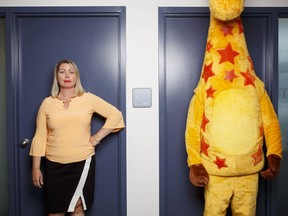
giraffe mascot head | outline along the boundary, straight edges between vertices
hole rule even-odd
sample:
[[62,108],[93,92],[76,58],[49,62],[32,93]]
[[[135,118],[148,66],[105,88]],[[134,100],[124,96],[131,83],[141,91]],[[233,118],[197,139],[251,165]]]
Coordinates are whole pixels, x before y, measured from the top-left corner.
[[[266,91],[263,83],[257,76],[254,70],[253,64],[247,48],[243,27],[240,16],[244,8],[244,0],[210,0],[210,22],[204,59],[201,76],[189,106],[185,136],[188,159],[188,165],[190,169],[190,180],[193,185],[204,187],[205,204],[204,215],[226,215],[226,210],[230,204],[233,214],[255,215],[259,173],[266,179],[271,179],[276,176],[279,169],[282,156],[282,143],[279,123],[272,104]],[[262,170],[267,156],[267,169]],[[267,152],[263,153],[263,145],[266,145]]]

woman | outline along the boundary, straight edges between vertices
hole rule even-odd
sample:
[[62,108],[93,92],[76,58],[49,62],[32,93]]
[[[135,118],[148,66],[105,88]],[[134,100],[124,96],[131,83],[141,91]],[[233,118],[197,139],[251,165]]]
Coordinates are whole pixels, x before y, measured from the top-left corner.
[[[92,205],[94,192],[95,146],[99,144],[102,139],[112,132],[116,132],[124,128],[124,122],[121,112],[113,106],[90,92],[85,92],[81,84],[79,71],[77,66],[72,60],[61,60],[55,65],[54,72],[54,79],[51,92],[51,96],[44,99],[39,109],[36,122],[36,131],[31,144],[30,154],[33,160],[32,167],[32,180],[35,187],[42,188],[45,183],[44,191],[48,216],[63,216],[66,212],[70,212],[72,216],[81,215],[85,215],[85,211]],[[101,129],[95,134],[91,136],[91,120],[93,113],[97,113],[107,119]],[[45,181],[40,169],[41,157],[45,157]]]

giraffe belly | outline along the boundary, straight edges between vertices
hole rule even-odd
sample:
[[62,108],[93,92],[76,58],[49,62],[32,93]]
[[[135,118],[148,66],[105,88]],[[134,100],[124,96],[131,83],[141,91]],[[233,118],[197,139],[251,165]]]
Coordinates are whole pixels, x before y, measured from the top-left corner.
[[260,107],[257,96],[251,94],[243,89],[231,89],[220,92],[214,100],[211,116],[210,138],[211,146],[217,153],[228,155],[246,155],[256,150],[257,148],[259,134],[260,116]]

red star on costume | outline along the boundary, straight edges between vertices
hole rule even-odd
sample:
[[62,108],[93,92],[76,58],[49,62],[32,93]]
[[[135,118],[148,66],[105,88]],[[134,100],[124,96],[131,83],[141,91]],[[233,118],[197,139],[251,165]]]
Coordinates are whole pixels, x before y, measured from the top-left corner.
[[254,87],[255,87],[255,82],[256,78],[251,74],[248,68],[247,68],[246,72],[240,72],[242,76],[243,76],[245,80],[244,82],[244,86],[251,85]]
[[243,25],[241,19],[240,19],[236,21],[238,25],[239,30],[239,34],[243,33],[244,31]]
[[214,93],[217,91],[213,89],[211,85],[210,87],[207,91],[206,89],[207,98],[210,98],[208,97],[213,98],[214,98]]
[[206,51],[209,52],[210,52],[210,50],[212,47],[213,46],[211,42],[209,41],[206,46]]
[[208,149],[210,146],[210,145],[206,143],[203,137],[201,139],[201,153],[205,154],[208,158],[209,157],[208,150]]
[[209,122],[209,120],[206,116],[204,112],[203,114],[201,128],[205,133],[206,126]]
[[230,25],[226,24],[222,27],[224,28],[221,28],[222,33],[223,31],[224,37],[225,37],[230,34],[231,35],[233,35],[232,30],[233,30],[233,26],[228,26]]
[[208,65],[206,65],[205,63],[203,72],[202,77],[205,81],[206,84],[207,81],[210,77],[215,75],[215,74],[212,69],[212,67],[213,63],[212,63]]
[[263,137],[264,133],[264,128],[262,124],[259,128],[259,137]]
[[234,69],[230,71],[225,71],[226,75],[224,79],[225,80],[230,80],[228,81],[233,82],[233,79],[237,78],[239,76],[235,75],[235,73]]
[[249,62],[250,62],[251,68],[251,70],[254,70],[254,66],[252,60],[250,56],[247,57]]
[[227,159],[222,159],[216,156],[216,160],[213,162],[218,166],[218,170],[219,169],[223,168],[228,167],[226,163],[225,164],[226,160]]
[[221,58],[219,64],[220,64],[227,61],[233,64],[234,64],[234,59],[238,54],[239,56],[239,52],[234,51],[232,48],[231,43],[230,43],[225,47],[227,48],[223,49],[217,50],[218,52],[221,56]]
[[257,152],[251,155],[251,156],[254,160],[254,166],[255,166],[262,161],[262,148],[260,143],[257,151]]

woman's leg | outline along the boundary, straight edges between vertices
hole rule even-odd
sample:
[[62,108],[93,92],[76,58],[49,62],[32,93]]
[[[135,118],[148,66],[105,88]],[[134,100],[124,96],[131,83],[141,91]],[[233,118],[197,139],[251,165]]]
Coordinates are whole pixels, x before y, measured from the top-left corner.
[[64,213],[54,213],[56,214],[52,213],[54,214],[48,214],[48,216],[64,216],[66,214]]
[[76,204],[74,211],[74,212],[71,213],[70,216],[85,216],[85,212],[82,204],[81,198],[80,197]]

